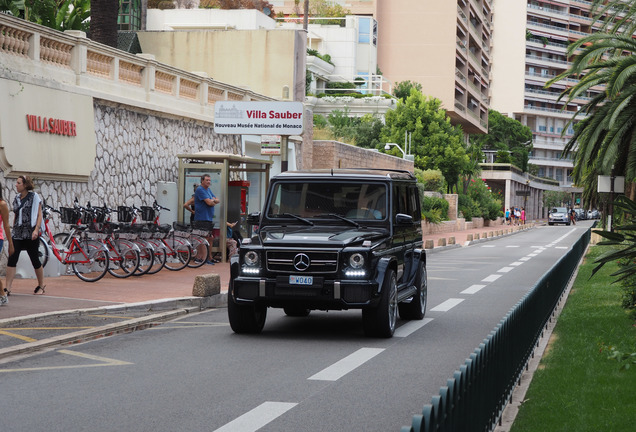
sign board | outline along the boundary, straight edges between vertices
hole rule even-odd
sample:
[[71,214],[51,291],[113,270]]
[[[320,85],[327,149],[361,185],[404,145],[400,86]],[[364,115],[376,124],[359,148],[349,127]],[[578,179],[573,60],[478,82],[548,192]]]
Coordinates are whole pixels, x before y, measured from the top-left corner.
[[527,190],[517,190],[516,192],[516,196],[522,196],[527,197],[531,195],[531,191]]
[[281,155],[280,138],[282,138],[278,135],[261,135],[261,155]]
[[[598,176],[597,192],[611,192],[611,176]],[[614,179],[614,188],[613,192],[618,193],[624,193],[625,176],[615,176]]]
[[282,135],[298,135],[303,132],[304,108],[302,102],[280,102],[276,101],[256,102],[228,101],[216,101],[215,106],[214,131],[220,134]]

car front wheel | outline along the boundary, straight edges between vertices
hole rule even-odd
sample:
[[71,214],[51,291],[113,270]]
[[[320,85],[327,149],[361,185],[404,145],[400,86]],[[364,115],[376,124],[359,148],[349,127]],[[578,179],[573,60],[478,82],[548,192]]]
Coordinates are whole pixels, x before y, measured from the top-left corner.
[[230,280],[228,291],[228,316],[230,325],[233,331],[238,334],[247,333],[260,333],[262,330],[266,321],[267,309],[265,305],[249,304],[245,305],[239,304],[234,301],[234,292],[233,281]]
[[398,310],[397,295],[397,284],[395,272],[392,270],[388,270],[384,278],[382,289],[380,302],[376,308],[368,308],[362,310],[362,315],[364,332],[367,336],[376,337],[389,338],[393,336],[396,326]]

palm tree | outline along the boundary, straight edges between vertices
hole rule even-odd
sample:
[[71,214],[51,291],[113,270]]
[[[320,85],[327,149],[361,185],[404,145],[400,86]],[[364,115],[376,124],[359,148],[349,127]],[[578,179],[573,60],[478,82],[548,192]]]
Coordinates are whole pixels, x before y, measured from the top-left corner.
[[117,21],[119,10],[119,0],[91,0],[91,7],[90,39],[105,44],[112,47],[117,47]]
[[567,54],[576,56],[570,68],[565,72],[547,83],[546,88],[556,81],[572,76],[581,79],[576,85],[565,90],[558,100],[567,97],[568,103],[580,96],[586,96],[587,91],[596,86],[605,86],[605,91],[596,95],[587,103],[581,107],[570,121],[569,125],[575,123],[577,115],[586,114],[588,115],[575,126],[575,133],[566,145],[563,153],[575,152],[574,181],[580,185],[590,185],[597,180],[589,177],[599,174],[609,175],[613,167],[616,175],[625,175],[630,182],[636,180],[636,42],[630,34],[626,35],[613,33],[596,33],[583,38],[569,46]]

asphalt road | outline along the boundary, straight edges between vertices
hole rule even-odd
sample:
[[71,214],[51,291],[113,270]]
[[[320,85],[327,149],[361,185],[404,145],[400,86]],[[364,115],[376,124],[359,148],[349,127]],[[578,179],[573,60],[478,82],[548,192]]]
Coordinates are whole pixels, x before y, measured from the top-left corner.
[[400,430],[423,407],[501,319],[591,225],[585,222],[572,226],[543,227],[493,241],[431,254],[428,258],[429,301],[425,320],[417,322],[400,322],[395,337],[389,340],[364,338],[359,311],[335,312],[314,312],[307,318],[288,318],[280,310],[270,309],[265,329],[261,335],[235,335],[228,326],[226,309],[209,310],[145,330],[49,351],[0,364],[0,411],[2,431],[203,431],[291,431],[308,430],[335,431],[350,430],[379,431]]

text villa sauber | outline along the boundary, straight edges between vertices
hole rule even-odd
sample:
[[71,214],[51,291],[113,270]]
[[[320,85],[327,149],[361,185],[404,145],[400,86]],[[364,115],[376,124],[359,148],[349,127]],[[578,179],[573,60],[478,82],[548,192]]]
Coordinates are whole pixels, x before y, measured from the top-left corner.
[[26,116],[28,128],[31,131],[42,133],[47,133],[56,135],[71,136],[77,136],[76,123],[72,121],[50,118],[27,114]]

